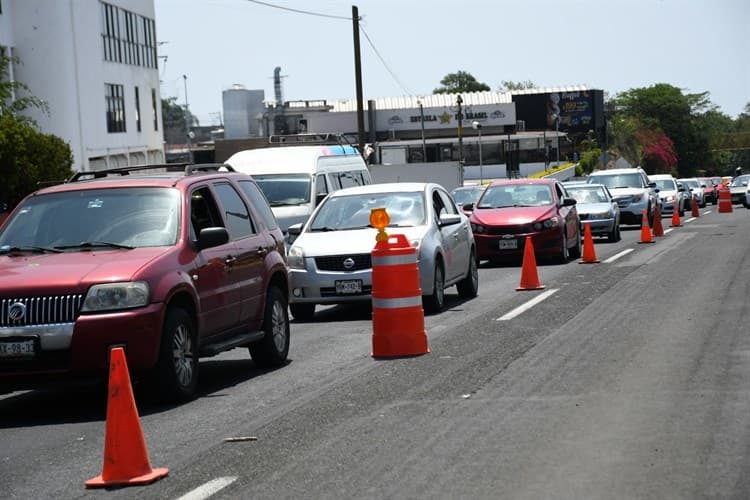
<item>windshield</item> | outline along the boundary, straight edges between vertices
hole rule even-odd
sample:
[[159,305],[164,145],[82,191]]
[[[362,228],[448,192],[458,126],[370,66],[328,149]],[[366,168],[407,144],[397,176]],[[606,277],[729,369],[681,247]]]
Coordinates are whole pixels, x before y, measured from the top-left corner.
[[425,211],[422,192],[399,192],[397,193],[377,193],[330,197],[325,201],[314,218],[309,228],[310,231],[323,231],[357,229],[371,227],[369,221],[371,210],[377,208],[385,208],[390,218],[390,227],[405,227],[425,225]]
[[730,185],[733,186],[746,186],[748,183],[749,178],[750,180],[750,175],[741,175],[739,176],[734,178],[731,183]]
[[609,174],[590,176],[587,181],[589,183],[596,183],[605,185],[608,189],[623,188],[641,188],[643,187],[640,174],[634,173],[629,173],[627,174]]
[[457,189],[451,192],[451,194],[455,201],[457,205],[461,206],[468,203],[475,203],[479,198],[483,192],[483,188],[472,188],[474,187],[466,189]]
[[115,189],[96,189],[38,195],[27,199],[5,226],[0,234],[0,248],[13,248],[38,247],[47,248],[78,247],[83,243],[98,243],[131,247],[145,247],[174,245],[178,239],[180,223],[180,192],[171,188],[119,188]]
[[550,187],[546,185],[501,185],[488,187],[478,203],[477,208],[502,208],[511,207],[534,206],[553,205],[553,199]]
[[700,183],[696,180],[685,180],[681,181],[685,186],[692,189],[693,188],[700,188]]
[[608,199],[603,187],[601,186],[576,186],[567,188],[568,194],[575,199],[576,199],[577,203],[606,203]]
[[311,183],[312,181],[310,176],[305,174],[274,174],[270,175],[252,175],[268,200],[271,207],[294,205],[298,205],[310,203]]
[[656,187],[661,191],[676,191],[677,188],[673,179],[659,179],[653,180],[652,178],[652,182],[656,183]]

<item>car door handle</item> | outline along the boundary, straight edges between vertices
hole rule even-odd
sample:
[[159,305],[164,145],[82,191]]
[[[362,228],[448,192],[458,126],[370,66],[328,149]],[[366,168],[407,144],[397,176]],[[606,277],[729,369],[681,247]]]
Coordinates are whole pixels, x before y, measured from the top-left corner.
[[230,256],[227,256],[224,261],[225,265],[230,266],[231,266],[236,262],[237,258],[234,256]]
[[261,256],[265,256],[268,252],[268,249],[264,248],[265,247],[261,247],[257,249],[256,253]]

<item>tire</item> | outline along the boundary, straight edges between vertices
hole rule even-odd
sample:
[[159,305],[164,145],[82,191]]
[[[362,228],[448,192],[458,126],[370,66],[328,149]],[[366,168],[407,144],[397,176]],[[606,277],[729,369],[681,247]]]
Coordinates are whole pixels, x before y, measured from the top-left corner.
[[193,319],[184,309],[176,308],[170,308],[167,312],[162,333],[160,352],[155,371],[155,378],[158,385],[159,396],[170,401],[186,401],[192,398],[196,390],[198,379],[198,357],[197,334]]
[[476,259],[473,251],[471,252],[469,263],[469,269],[466,277],[457,283],[457,290],[460,297],[465,299],[469,299],[477,296],[478,292],[479,278]]
[[614,226],[612,230],[608,235],[608,241],[611,242],[615,242],[620,241],[621,237],[619,223],[619,221],[615,220],[615,222]]
[[423,305],[426,311],[432,313],[440,312],[444,306],[444,273],[441,261],[437,260],[435,266],[433,286],[433,292],[431,295],[423,297]]
[[[580,258],[582,255],[582,235],[579,228],[577,231],[576,245],[571,249],[570,254],[573,258]],[[580,228],[580,223],[577,227]]]
[[715,206],[717,203],[718,195],[714,195],[711,200],[711,204]]
[[263,368],[272,368],[281,366],[286,363],[290,342],[290,331],[287,299],[278,287],[272,286],[267,290],[263,322],[264,337],[260,340],[251,344],[248,348],[251,356],[257,366]]
[[295,320],[300,321],[309,321],[313,319],[315,311],[315,304],[309,303],[293,303],[289,305],[290,311]]
[[569,253],[567,245],[567,237],[563,232],[562,244],[562,248],[560,253],[558,254],[557,259],[558,263],[563,264],[567,263],[569,259]]
[[683,205],[681,206],[680,207],[678,203],[678,212],[680,217],[684,217],[685,213],[685,206]]

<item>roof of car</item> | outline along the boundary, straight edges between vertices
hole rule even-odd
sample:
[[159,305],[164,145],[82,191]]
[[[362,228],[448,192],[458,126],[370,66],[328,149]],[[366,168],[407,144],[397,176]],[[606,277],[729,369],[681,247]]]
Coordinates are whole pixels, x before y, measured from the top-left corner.
[[330,197],[351,195],[398,192],[418,192],[423,191],[429,186],[438,186],[437,184],[431,183],[407,182],[402,183],[380,183],[339,189],[329,194]]
[[649,179],[655,179],[659,180],[670,179],[674,179],[673,175],[667,174],[654,174],[652,175],[648,175]]
[[553,184],[557,182],[555,179],[541,178],[523,178],[519,179],[502,179],[493,181],[490,186],[514,185],[537,184],[541,184],[546,185]]
[[[249,179],[248,175],[233,171],[230,167],[218,164],[154,164],[87,172],[78,172],[66,182],[40,189],[34,194],[46,194],[56,192],[67,192],[88,189],[108,189],[128,187],[172,187],[183,181],[191,183],[196,179],[227,178],[228,176]],[[223,167],[228,167],[228,169],[219,170]]]
[[635,167],[631,168],[623,168],[603,170],[597,170],[591,173],[590,176],[620,174],[637,173],[642,171],[642,169]]

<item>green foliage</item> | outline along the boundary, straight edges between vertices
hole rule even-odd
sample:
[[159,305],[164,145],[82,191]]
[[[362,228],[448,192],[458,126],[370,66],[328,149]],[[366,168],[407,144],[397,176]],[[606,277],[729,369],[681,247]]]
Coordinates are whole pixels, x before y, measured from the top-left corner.
[[73,156],[69,145],[58,137],[38,131],[33,121],[19,114],[23,110],[33,107],[48,111],[45,101],[28,94],[29,90],[22,82],[10,81],[7,69],[9,63],[20,64],[20,60],[0,55],[0,180],[0,201],[12,207],[28,194],[38,189],[40,183],[64,180],[72,175]]
[[[45,101],[30,94],[29,88],[24,84],[20,82],[10,80],[8,72],[11,64],[21,64],[20,60],[16,57],[9,57],[0,50],[0,115],[9,114],[16,115],[23,110],[31,108],[37,108],[48,113],[48,106]],[[21,120],[30,121],[30,119],[23,117],[17,117]]]
[[531,89],[536,88],[536,85],[530,80],[516,82],[508,80],[503,80],[499,89],[501,91],[509,91]]
[[576,175],[581,176],[590,174],[594,170],[596,169],[599,163],[599,159],[602,153],[601,149],[598,148],[594,148],[584,152],[580,156],[579,162],[576,167]]
[[[186,113],[184,107],[176,103],[176,97],[170,97],[166,99],[162,99],[162,115],[164,135],[164,139],[167,144],[183,144],[187,142],[187,137],[188,129],[186,125]],[[189,121],[190,127],[199,126],[199,121],[193,114],[188,111],[187,116]]]
[[41,183],[63,181],[72,175],[73,157],[69,145],[57,136],[40,133],[32,124],[17,119],[7,112],[0,115],[0,177],[3,181],[0,185],[0,199],[13,206],[28,194],[38,189]]
[[472,92],[487,91],[491,90],[488,85],[477,81],[474,76],[467,72],[463,71],[457,71],[459,72],[447,74],[440,82],[442,86],[433,90],[433,93],[438,94],[447,94],[467,92]]

